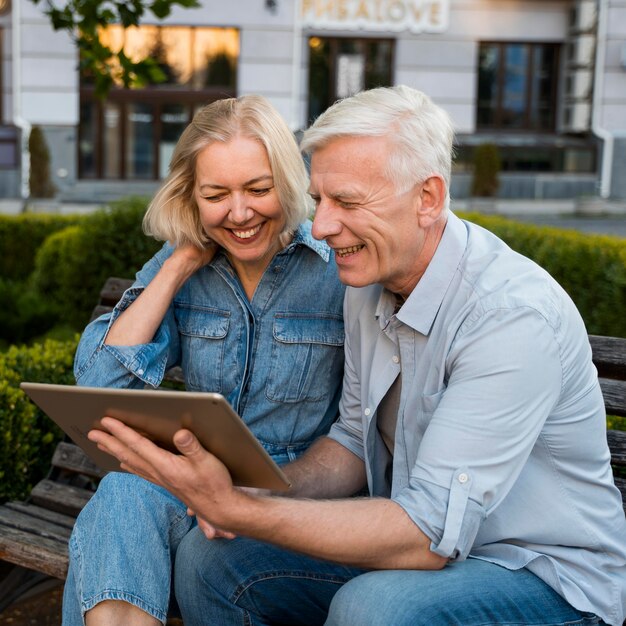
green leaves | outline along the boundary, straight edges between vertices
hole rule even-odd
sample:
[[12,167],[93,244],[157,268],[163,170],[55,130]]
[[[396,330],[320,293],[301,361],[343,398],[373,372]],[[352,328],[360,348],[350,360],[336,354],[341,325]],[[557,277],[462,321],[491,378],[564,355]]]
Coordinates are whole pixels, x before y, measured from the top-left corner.
[[115,82],[119,81],[125,88],[139,88],[151,84],[157,84],[164,81],[166,76],[154,59],[148,57],[134,61],[124,53],[123,49],[115,50],[101,43],[99,37],[101,30],[112,24],[119,24],[125,29],[139,25],[147,13],[160,20],[168,16],[176,4],[185,8],[193,8],[201,6],[198,0],[156,0],[144,3],[144,0],[132,0],[124,2],[113,2],[102,0],[70,0],[61,8],[56,7],[51,0],[30,0],[36,5],[41,5],[44,13],[49,19],[54,30],[66,31],[78,47],[80,58],[80,69],[83,74],[92,78],[96,95],[101,98],[105,98]]

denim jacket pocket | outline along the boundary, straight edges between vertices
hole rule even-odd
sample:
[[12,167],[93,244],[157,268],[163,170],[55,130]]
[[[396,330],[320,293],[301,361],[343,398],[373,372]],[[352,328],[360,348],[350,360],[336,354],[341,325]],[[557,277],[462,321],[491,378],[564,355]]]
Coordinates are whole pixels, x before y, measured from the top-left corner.
[[179,331],[181,338],[181,364],[184,374],[187,387],[193,389],[211,391],[221,393],[224,387],[223,374],[224,350],[230,324],[230,312],[218,309],[180,305],[177,303],[175,311]]
[[343,359],[344,325],[342,317],[329,314],[299,313],[277,313],[274,318],[271,362],[266,391],[267,398],[272,401],[290,403],[321,400],[329,388],[329,381],[342,377]]

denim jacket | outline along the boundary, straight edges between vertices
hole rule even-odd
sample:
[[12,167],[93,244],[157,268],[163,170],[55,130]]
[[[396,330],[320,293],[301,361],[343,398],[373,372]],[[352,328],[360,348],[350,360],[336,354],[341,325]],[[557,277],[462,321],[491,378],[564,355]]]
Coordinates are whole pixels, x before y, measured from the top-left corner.
[[294,457],[316,438],[327,432],[336,417],[342,382],[344,329],[342,311],[344,288],[339,281],[333,255],[327,245],[312,238],[310,222],[299,226],[292,242],[271,260],[250,302],[224,251],[218,252],[212,262],[192,275],[177,293],[151,343],[131,346],[112,346],[103,344],[109,329],[114,321],[134,300],[157,273],[174,248],[167,243],[137,274],[135,284],[126,291],[114,311],[91,322],[84,331],[77,351],[74,369],[78,385],[109,387],[157,387],[169,367],[182,365],[187,390],[219,392],[223,394],[271,455],[281,462]]

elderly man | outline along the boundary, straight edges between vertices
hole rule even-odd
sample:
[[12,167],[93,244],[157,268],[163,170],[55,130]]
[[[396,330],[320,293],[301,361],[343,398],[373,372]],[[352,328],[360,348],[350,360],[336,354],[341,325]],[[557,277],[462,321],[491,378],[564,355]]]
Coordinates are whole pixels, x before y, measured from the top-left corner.
[[[186,430],[175,435],[180,457],[159,449],[113,419],[104,420],[109,434],[95,431],[90,437],[123,461],[128,469],[169,489],[198,514],[199,527],[182,542],[176,561],[176,593],[186,624],[330,624],[337,625],[564,624],[622,624],[626,599],[626,526],[619,493],[613,483],[605,434],[605,412],[584,324],[569,297],[547,273],[484,230],[448,212],[453,131],[447,115],[422,93],[405,87],[375,89],[334,104],[305,134],[302,148],[311,155],[311,194],[317,204],[313,233],[334,248],[340,279],[349,286],[345,298],[346,362],[339,422],[306,455],[286,468],[294,486],[291,498],[264,495],[234,488],[225,467]],[[368,484],[370,497],[350,497]]]

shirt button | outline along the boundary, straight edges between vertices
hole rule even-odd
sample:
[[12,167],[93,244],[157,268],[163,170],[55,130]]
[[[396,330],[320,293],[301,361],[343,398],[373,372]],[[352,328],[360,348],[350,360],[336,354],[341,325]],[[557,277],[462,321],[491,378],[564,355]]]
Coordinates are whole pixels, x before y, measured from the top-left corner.
[[464,483],[468,482],[469,478],[468,474],[464,473],[462,473],[458,476],[458,481],[462,484],[466,484]]
[[364,412],[365,416],[369,416],[371,412],[371,409],[369,408],[365,408]]
[[395,354],[392,358],[392,361],[397,364],[400,360],[398,356],[396,355]]
[[142,369],[138,369],[137,372],[137,374],[141,376],[142,375],[144,374],[144,370]]

